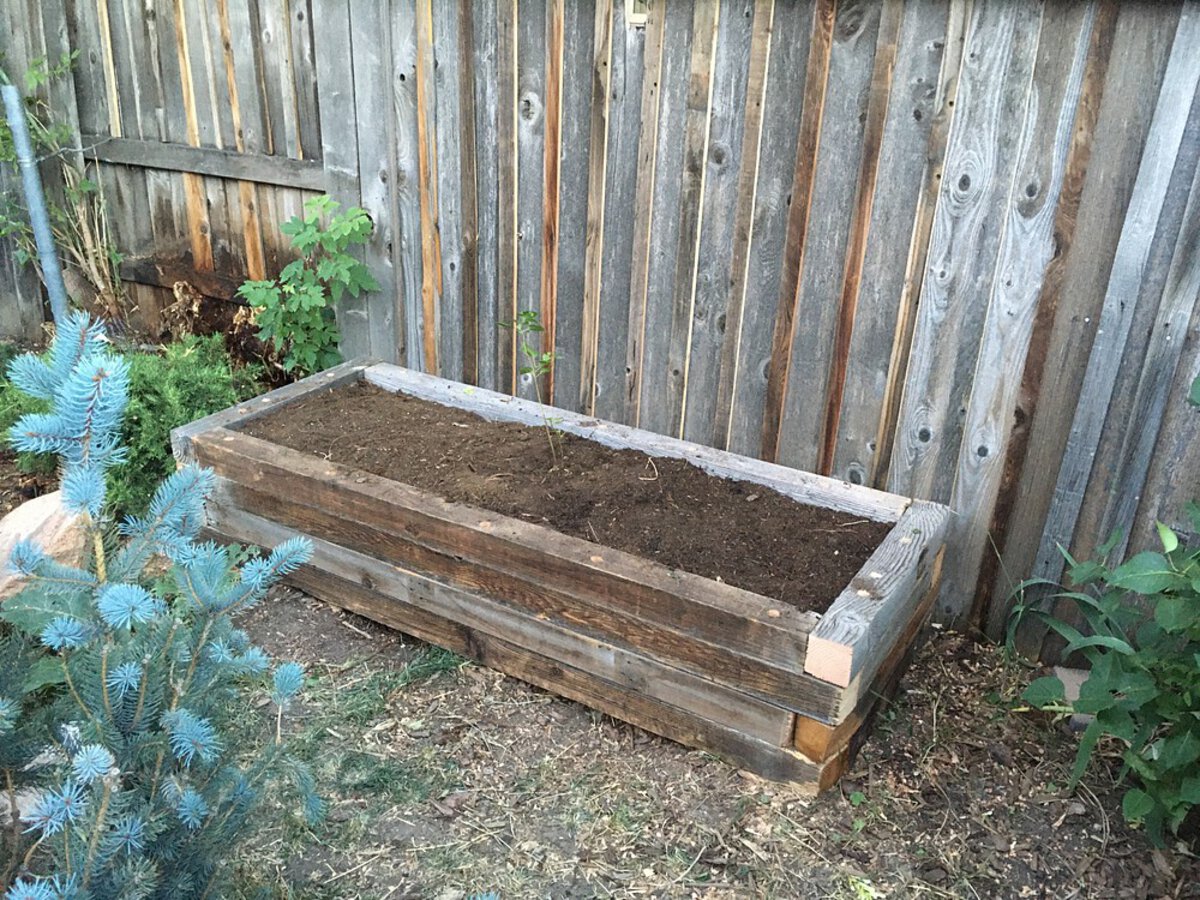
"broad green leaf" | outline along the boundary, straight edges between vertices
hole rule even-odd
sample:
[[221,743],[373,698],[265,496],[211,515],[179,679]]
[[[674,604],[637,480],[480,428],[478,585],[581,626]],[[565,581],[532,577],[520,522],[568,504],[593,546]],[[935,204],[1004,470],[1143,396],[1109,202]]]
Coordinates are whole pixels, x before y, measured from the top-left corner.
[[1172,733],[1162,740],[1159,751],[1158,760],[1158,767],[1165,772],[1186,767],[1191,768],[1200,756],[1200,738],[1190,731],[1184,731],[1180,733]]
[[1179,539],[1170,527],[1161,522],[1155,522],[1163,548],[1165,553],[1170,553],[1176,550],[1179,545]]
[[1124,796],[1122,802],[1122,810],[1127,821],[1133,822],[1142,821],[1154,808],[1154,800],[1145,792],[1136,788],[1131,788]]
[[1033,680],[1022,694],[1023,699],[1032,706],[1040,708],[1052,704],[1062,702],[1065,698],[1064,686],[1061,680],[1054,676],[1046,676]]
[[1110,582],[1113,586],[1144,595],[1159,593],[1174,585],[1179,577],[1162,553],[1147,551],[1138,554],[1114,570]]
[[30,666],[22,686],[22,690],[28,693],[38,690],[46,686],[61,684],[65,682],[65,675],[60,657],[47,656],[39,659]]
[[64,595],[51,595],[32,586],[4,602],[0,607],[0,618],[22,631],[32,635],[39,635],[52,620],[61,616],[68,615],[83,619],[87,619],[87,605],[91,591],[81,591],[76,594]]
[[1164,595],[1157,602],[1154,609],[1154,620],[1165,631],[1171,633],[1182,632],[1195,625],[1200,618],[1200,598],[1184,596]]
[[1196,406],[1200,406],[1200,375],[1193,380],[1188,396],[1189,402]]

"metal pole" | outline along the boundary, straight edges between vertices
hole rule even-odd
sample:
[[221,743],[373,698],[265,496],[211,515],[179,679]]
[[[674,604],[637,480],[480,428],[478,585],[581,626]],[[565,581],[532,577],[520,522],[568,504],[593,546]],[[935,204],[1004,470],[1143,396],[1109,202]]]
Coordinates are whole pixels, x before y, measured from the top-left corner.
[[0,85],[8,123],[10,127],[22,177],[24,193],[37,248],[44,281],[48,292],[52,313],[57,324],[64,321],[69,311],[69,302],[53,237],[36,159],[34,155],[20,92],[13,84]]

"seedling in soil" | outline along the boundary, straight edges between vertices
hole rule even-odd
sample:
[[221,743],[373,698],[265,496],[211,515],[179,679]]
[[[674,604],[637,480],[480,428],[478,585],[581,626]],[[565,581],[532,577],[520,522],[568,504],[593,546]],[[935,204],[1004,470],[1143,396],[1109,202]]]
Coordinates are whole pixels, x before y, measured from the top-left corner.
[[[531,345],[531,335],[541,335],[545,330],[539,319],[539,314],[532,310],[518,312],[515,322],[501,322],[501,327],[514,329],[518,339],[518,349],[528,364],[519,368],[519,374],[532,376],[538,403],[544,403],[541,388],[541,379],[549,374],[558,355],[556,351],[543,351]],[[554,423],[562,420],[547,416],[542,420],[551,454],[552,466],[558,466],[559,459],[554,436],[555,432]]]

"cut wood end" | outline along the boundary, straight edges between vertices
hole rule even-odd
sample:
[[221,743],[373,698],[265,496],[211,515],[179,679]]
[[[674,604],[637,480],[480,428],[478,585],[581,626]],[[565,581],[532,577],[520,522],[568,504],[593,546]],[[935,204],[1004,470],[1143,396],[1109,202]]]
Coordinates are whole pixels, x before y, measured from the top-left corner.
[[804,671],[817,678],[842,687],[847,687],[851,682],[854,657],[854,647],[838,643],[825,638],[809,634]]

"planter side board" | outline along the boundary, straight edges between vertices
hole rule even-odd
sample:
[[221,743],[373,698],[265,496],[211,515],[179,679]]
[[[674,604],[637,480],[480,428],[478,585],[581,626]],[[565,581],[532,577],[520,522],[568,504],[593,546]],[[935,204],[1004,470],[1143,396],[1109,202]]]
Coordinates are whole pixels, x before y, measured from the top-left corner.
[[316,537],[360,550],[394,564],[428,573],[472,590],[502,597],[538,615],[570,621],[577,627],[615,637],[633,647],[753,693],[778,704],[822,718],[833,719],[841,701],[842,689],[803,672],[807,634],[815,618],[790,608],[776,610],[766,598],[571,537],[531,524],[444,501],[431,494],[223,428],[195,436],[192,447],[196,460],[229,481],[228,494],[243,507]]
[[[892,692],[913,642],[929,616],[939,577],[947,509],[781,467],[367,360],[352,361],[172,432],[175,455],[210,467],[219,475],[208,527],[219,536],[246,543],[271,544],[300,533],[314,541],[315,559],[290,579],[314,595],[671,739],[715,753],[765,777],[826,788],[845,770],[881,700]],[[307,396],[364,379],[383,387],[504,421],[541,425],[549,415],[557,428],[614,447],[687,460],[714,475],[762,484],[803,502],[894,524],[893,530],[823,617],[766,598],[525,522],[442,500],[433,494],[257,439],[230,429]]]

